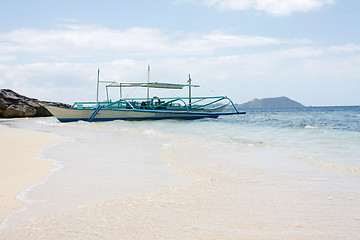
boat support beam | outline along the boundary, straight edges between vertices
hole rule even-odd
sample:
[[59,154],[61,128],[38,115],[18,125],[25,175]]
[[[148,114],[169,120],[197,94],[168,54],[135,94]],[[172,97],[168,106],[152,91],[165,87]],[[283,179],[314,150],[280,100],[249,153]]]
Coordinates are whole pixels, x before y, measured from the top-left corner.
[[241,112],[239,112],[232,100],[225,96],[224,98],[228,100],[229,100],[229,101],[232,105],[234,109],[236,112],[236,113],[241,114],[243,113]]
[[101,105],[98,105],[97,107],[87,121],[90,122],[92,122],[101,109]]

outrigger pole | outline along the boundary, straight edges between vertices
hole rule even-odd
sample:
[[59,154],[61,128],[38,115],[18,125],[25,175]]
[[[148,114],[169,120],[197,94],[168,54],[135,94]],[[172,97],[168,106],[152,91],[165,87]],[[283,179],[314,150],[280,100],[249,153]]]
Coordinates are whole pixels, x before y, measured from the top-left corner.
[[150,65],[148,65],[148,79],[147,84],[148,82],[147,87],[147,102],[149,105],[149,87],[150,73]]
[[189,73],[189,78],[187,82],[189,83],[189,106],[191,106],[191,78]]
[[97,84],[97,94],[96,101],[98,104],[99,100],[98,102],[99,96],[99,77],[100,69],[98,68]]

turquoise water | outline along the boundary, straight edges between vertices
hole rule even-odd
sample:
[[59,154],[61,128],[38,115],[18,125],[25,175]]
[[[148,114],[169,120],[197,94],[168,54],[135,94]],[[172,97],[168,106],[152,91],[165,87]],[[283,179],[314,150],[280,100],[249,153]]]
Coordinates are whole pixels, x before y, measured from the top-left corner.
[[[266,228],[247,229],[247,234],[242,235],[240,230],[234,231],[234,221],[242,222],[237,213],[241,209],[246,216],[262,226],[271,222],[278,235],[273,236],[296,239],[300,236],[308,236],[309,229],[315,229],[313,238],[324,237],[328,239],[351,239],[360,232],[360,107],[311,107],[298,109],[248,109],[246,115],[232,116],[191,121],[172,120],[150,121],[131,121],[59,123],[55,118],[18,119],[1,123],[10,126],[48,132],[69,138],[69,140],[42,151],[41,157],[54,161],[60,167],[48,176],[43,182],[24,191],[18,197],[28,202],[27,208],[12,215],[5,222],[4,236],[14,239],[31,238],[34,234],[30,227],[46,226],[49,231],[42,232],[43,239],[56,233],[60,236],[67,236],[68,230],[60,231],[57,226],[74,226],[73,232],[81,232],[80,218],[88,224],[100,224],[92,214],[84,216],[84,211],[102,210],[107,217],[114,218],[117,213],[107,212],[109,208],[115,209],[124,202],[133,203],[120,212],[135,211],[134,197],[141,210],[152,198],[152,204],[175,203],[205,203],[192,211],[205,208],[197,217],[204,220],[201,229],[188,229],[201,239],[214,227],[214,220],[228,226],[217,230],[221,236],[225,230],[231,240],[238,237],[271,236]],[[171,224],[170,217],[179,210],[168,206],[157,211],[164,212],[163,219],[169,218],[164,224]],[[283,207],[287,209],[281,217],[255,214],[259,208],[271,214]],[[212,211],[204,206],[227,207],[211,218],[205,217]],[[185,237],[181,232],[172,233],[163,230],[162,234],[176,240]],[[289,227],[289,233],[298,233],[294,235],[280,235],[287,225],[300,225],[302,230]],[[113,235],[115,230],[109,229],[101,233],[99,240]],[[195,219],[190,218],[181,222],[185,226],[197,224]],[[238,205],[245,193],[250,199],[250,203]],[[99,239],[92,235],[74,236],[78,239]],[[157,213],[150,211],[154,206],[145,211],[156,219]],[[294,202],[302,207],[292,212]],[[302,209],[310,215],[317,215],[310,218],[305,217]],[[132,224],[143,226],[140,218]],[[154,193],[163,196],[160,200],[154,197]],[[49,218],[58,220],[47,225]],[[63,216],[72,214],[72,221]],[[218,196],[228,196],[225,201]],[[131,224],[123,227],[133,229]],[[209,193],[220,193],[210,197]],[[329,221],[324,228],[324,222]]]

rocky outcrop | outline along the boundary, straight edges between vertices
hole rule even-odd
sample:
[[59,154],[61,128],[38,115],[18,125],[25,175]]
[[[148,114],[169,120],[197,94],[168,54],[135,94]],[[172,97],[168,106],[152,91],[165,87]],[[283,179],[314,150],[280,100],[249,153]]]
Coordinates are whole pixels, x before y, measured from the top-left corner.
[[52,102],[40,101],[36,99],[23,96],[9,89],[0,89],[0,118],[5,118],[28,117],[38,117],[53,116],[47,109],[42,106],[42,104],[49,104],[64,107],[71,107],[70,105],[62,103]]

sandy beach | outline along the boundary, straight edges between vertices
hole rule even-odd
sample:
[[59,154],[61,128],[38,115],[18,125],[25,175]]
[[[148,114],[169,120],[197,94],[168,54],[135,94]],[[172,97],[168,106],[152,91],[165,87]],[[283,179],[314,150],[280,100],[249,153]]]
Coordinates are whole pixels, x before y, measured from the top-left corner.
[[[89,123],[81,122],[62,124],[52,118],[17,120],[12,123],[13,128],[0,125],[2,134],[1,145],[6,157],[1,159],[1,204],[2,220],[7,214],[6,227],[0,231],[0,239],[145,239],[264,239],[318,240],[357,239],[360,233],[359,180],[357,171],[343,171],[342,164],[333,164],[331,169],[307,160],[309,145],[289,150],[268,140],[267,143],[228,141],[223,134],[233,134],[233,130],[218,130],[219,136],[210,138],[206,135],[194,134],[194,128],[205,134],[208,129],[220,129],[218,122],[177,122],[170,121]],[[53,171],[43,184],[37,185],[26,192],[26,199],[31,201],[25,210],[11,214],[26,205],[15,197],[27,188],[42,181],[56,167],[47,159],[51,159],[61,166],[61,171]],[[300,133],[309,137],[307,130],[300,129]],[[72,140],[55,144],[66,137]],[[191,128],[191,134],[181,134]],[[266,128],[258,132],[266,135]],[[283,140],[281,144],[289,144],[289,140]],[[297,140],[297,146],[306,142]],[[355,152],[348,156],[353,160]],[[248,134],[243,130],[239,136]],[[37,131],[19,129],[23,127]],[[294,136],[279,132],[283,136]],[[320,149],[318,143],[316,151]]]
[[62,140],[61,138],[52,134],[8,127],[4,125],[0,124],[0,133],[1,131],[0,146],[1,151],[0,164],[0,223],[10,214],[20,209],[26,205],[26,203],[16,198],[17,194],[23,191],[27,188],[42,181],[56,166],[49,160],[38,158],[41,149],[48,147]]

